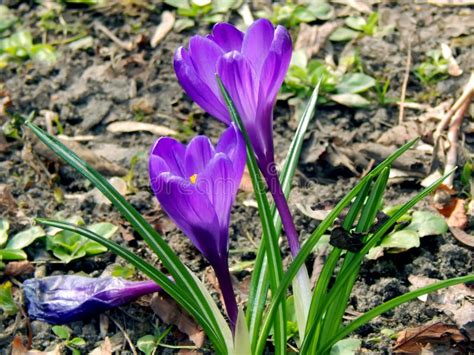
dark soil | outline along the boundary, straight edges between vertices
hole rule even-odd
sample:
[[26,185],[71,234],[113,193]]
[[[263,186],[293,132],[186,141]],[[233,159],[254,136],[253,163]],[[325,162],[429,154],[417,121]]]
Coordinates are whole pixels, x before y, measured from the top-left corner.
[[[71,50],[65,45],[58,45],[59,61],[51,67],[31,63],[13,64],[0,71],[0,87],[12,100],[11,111],[27,115],[33,111],[49,110],[58,113],[66,136],[91,135],[95,137],[79,143],[116,165],[114,169],[105,173],[110,177],[127,173],[132,157],[139,153],[145,154],[134,168],[134,190],[126,198],[152,222],[191,270],[202,276],[208,265],[188,240],[176,229],[159,208],[148,184],[146,154],[156,137],[148,133],[112,134],[105,129],[113,121],[136,120],[166,126],[179,132],[179,138],[185,141],[194,135],[205,133],[215,140],[224,127],[206,115],[185,96],[174,75],[172,65],[173,51],[195,32],[206,33],[210,28],[205,25],[178,33],[172,32],[153,50],[147,40],[140,41],[131,52],[120,48],[93,25],[97,20],[122,39],[136,41],[144,36],[150,37],[166,6],[155,3],[153,11],[140,8],[137,16],[128,15],[119,5],[102,11],[70,7],[61,14],[67,23],[76,25],[95,39],[93,47],[86,50]],[[351,109],[333,105],[318,108],[317,122],[312,124],[308,134],[290,202],[301,234],[306,238],[319,223],[300,212],[298,204],[316,210],[330,209],[356,183],[358,178],[369,166],[369,161],[379,162],[381,148],[394,146],[377,143],[382,134],[397,124],[399,110],[397,105],[376,106],[366,109]],[[10,220],[12,233],[30,225],[35,217],[51,217],[60,211],[68,216],[80,214],[87,223],[107,221],[120,225],[121,231],[114,240],[159,266],[159,262],[112,207],[99,203],[88,193],[93,187],[70,168],[52,159],[27,131],[20,141],[8,141],[8,148],[0,150],[0,183],[7,186],[16,201],[16,207],[0,209],[0,215]],[[385,24],[394,24],[395,32],[383,38],[365,37],[355,44],[366,72],[375,77],[391,78],[388,96],[399,97],[404,74],[408,40],[411,40],[413,63],[421,63],[428,51],[461,36],[474,37],[474,9],[468,6],[440,7],[399,2],[385,2],[376,8]],[[350,302],[351,309],[361,313],[408,290],[408,275],[419,275],[442,279],[472,273],[472,252],[457,242],[450,233],[440,236],[423,238],[419,248],[364,263]],[[149,298],[144,299],[93,318],[69,324],[74,334],[87,340],[86,352],[92,350],[107,336],[113,339],[119,354],[132,353],[118,325],[124,328],[134,344],[138,338],[167,328],[149,308]],[[357,331],[365,349],[388,353],[395,342],[379,333],[386,328],[397,331],[439,320],[453,323],[452,319],[434,306],[417,300],[389,312]],[[253,198],[251,193],[241,191],[232,216],[231,265],[253,259],[256,252],[254,242],[258,244],[260,229],[256,208],[242,202]],[[456,98],[474,67],[473,45],[456,47],[456,58],[465,75],[444,80],[428,89],[411,74],[406,97],[412,101],[434,106],[450,98]],[[64,264],[58,263],[39,244],[28,249],[29,259],[35,261],[36,273],[19,276],[17,285],[28,277],[82,272],[95,277],[102,275],[108,265],[124,261],[109,253]],[[421,190],[420,177],[426,177],[430,156],[414,152],[397,168],[409,173],[407,178],[394,180],[386,195],[385,205],[389,206],[404,202]],[[0,349],[9,354],[13,336],[32,334],[32,349],[44,350],[59,342],[47,323],[31,321],[31,331],[22,320],[9,332],[5,332],[15,321],[14,317],[0,316]],[[279,101],[275,114],[275,143],[278,162],[284,158],[297,122],[286,101]],[[45,32],[38,25],[39,7],[32,2],[7,1],[15,13],[38,41]],[[175,345],[187,343],[186,337],[174,328],[162,342]],[[48,31],[48,42],[65,40],[62,34]],[[406,108],[405,121],[415,120],[420,112]],[[243,281],[250,273],[242,270],[234,276]],[[63,192],[64,201],[55,200],[55,189]],[[342,156],[349,159],[350,166],[335,159]],[[317,56],[322,58],[331,48],[325,47]],[[37,117],[36,122],[44,127],[44,118]],[[416,208],[429,207],[429,199]],[[332,50],[336,53],[343,48],[336,45]],[[467,157],[473,147],[466,144]],[[9,118],[0,115],[1,125]],[[473,141],[466,132],[465,142]],[[175,350],[160,348],[165,353]]]

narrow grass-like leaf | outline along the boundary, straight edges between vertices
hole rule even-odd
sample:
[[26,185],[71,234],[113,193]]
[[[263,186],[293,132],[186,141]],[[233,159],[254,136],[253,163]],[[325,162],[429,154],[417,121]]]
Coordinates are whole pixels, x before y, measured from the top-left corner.
[[[268,269],[268,265],[265,253],[265,242],[263,239],[258,251],[252,275],[247,306],[247,318],[252,345],[252,349],[255,350],[256,343],[268,292],[268,280],[267,275]],[[320,81],[315,88],[300,120],[294,137],[291,143],[282,169],[280,175],[280,181],[284,195],[287,199],[291,189],[291,185],[298,163],[301,153],[305,134],[314,115],[316,110],[316,106],[320,84]],[[281,220],[277,211],[275,205],[271,205],[271,212],[277,236],[281,235],[282,227]]]
[[271,302],[266,311],[266,316],[263,323],[259,337],[256,350],[257,354],[262,353],[264,348],[266,339],[271,325],[271,321],[277,308],[278,304],[284,296],[289,285],[297,273],[299,269],[311,253],[313,249],[321,237],[333,223],[336,218],[360,191],[364,187],[366,182],[379,174],[384,168],[388,166],[396,159],[416,143],[419,139],[414,139],[401,147],[387,158],[379,165],[367,175],[340,201],[329,214],[320,224],[305,243],[297,256],[293,261],[282,279],[279,289],[274,294]]
[[407,293],[390,300],[372,309],[356,319],[340,330],[334,337],[327,341],[325,343],[321,348],[321,353],[325,353],[338,341],[344,338],[352,332],[376,317],[396,307],[423,295],[434,292],[440,289],[463,283],[474,282],[474,274],[464,276],[441,281]]
[[[117,255],[121,257],[141,271],[151,279],[161,286],[163,290],[192,315],[206,329],[212,330],[209,321],[206,317],[200,310],[195,308],[195,302],[190,303],[188,297],[186,297],[187,291],[183,290],[180,286],[169,279],[165,274],[158,270],[152,265],[125,248],[110,240],[106,239],[90,230],[70,223],[42,218],[37,218],[36,221],[41,224],[73,232],[103,245]],[[213,343],[219,341],[211,330],[208,335]],[[215,318],[222,318],[221,324],[225,322],[219,311]],[[232,342],[230,349],[232,348]]]
[[208,300],[202,293],[201,288],[196,284],[196,280],[192,277],[188,270],[169,246],[153,228],[126,200],[121,194],[116,191],[104,177],[65,146],[54,137],[50,135],[28,120],[25,125],[44,143],[60,157],[63,159],[87,179],[107,197],[122,215],[129,221],[132,226],[142,237],[147,244],[158,256],[177,284],[187,291],[181,296],[188,299],[188,303],[192,304],[202,312],[210,324],[210,328],[205,330],[211,332],[214,340],[219,340],[214,343],[216,350],[226,353],[224,337],[218,321],[212,311],[212,307],[209,305]]
[[[327,339],[333,336],[338,330],[342,322],[342,318],[344,314],[353,286],[357,278],[362,258],[359,262],[359,267],[352,274],[350,279],[343,282],[342,292],[334,294],[332,298],[328,297],[328,302],[326,306],[324,321],[321,325],[321,334],[314,338],[314,344],[320,344],[320,339]],[[356,231],[360,233],[364,233],[368,232],[374,221],[382,202],[389,176],[390,168],[386,166],[377,178],[373,186],[363,209],[359,220],[357,224]],[[343,274],[346,265],[356,262],[354,259],[354,253],[347,253],[342,267],[333,287],[336,287]],[[313,338],[310,334],[308,338]]]
[[[262,224],[262,228],[269,265],[268,273],[270,281],[270,286],[272,290],[278,289],[280,281],[283,276],[283,268],[281,256],[278,244],[278,237],[273,222],[269,203],[266,195],[266,191],[260,174],[248,134],[234,105],[229,95],[218,76],[217,81],[231,116],[244,136],[247,148],[247,164],[251,178],[258,206],[259,214]],[[274,338],[275,353],[282,354],[286,352],[286,317],[284,303],[284,299],[280,304],[279,310],[276,314],[274,325]]]
[[245,318],[245,314],[241,308],[239,308],[235,331],[234,344],[234,355],[247,354],[251,354],[250,338]]

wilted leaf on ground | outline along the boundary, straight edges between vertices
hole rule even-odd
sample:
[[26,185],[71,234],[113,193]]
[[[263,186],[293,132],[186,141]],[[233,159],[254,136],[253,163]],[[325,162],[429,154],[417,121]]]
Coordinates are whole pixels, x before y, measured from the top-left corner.
[[[474,298],[474,290],[470,287],[463,284],[459,284],[443,289],[431,294],[419,297],[419,299],[425,302],[429,299],[432,302],[440,309],[444,311],[448,316],[456,322],[457,326],[464,329],[470,336],[474,336],[474,322],[472,301]],[[413,290],[430,285],[439,281],[440,280],[418,275],[411,275],[407,278],[412,285],[409,290]]]
[[414,353],[421,353],[424,347],[429,344],[436,347],[435,353],[442,353],[452,348],[453,345],[459,345],[467,341],[466,337],[462,334],[456,326],[448,325],[441,322],[438,322],[431,325],[414,328],[408,328],[399,333],[394,350],[395,352]]
[[30,245],[37,239],[42,237],[46,234],[44,230],[39,226],[35,226],[28,229],[18,233],[11,238],[6,245],[6,249],[15,249],[20,250]]
[[171,129],[167,127],[142,122],[130,121],[120,121],[109,124],[107,127],[107,131],[114,133],[126,133],[144,131],[151,133],[157,136],[163,136],[176,135],[177,133],[176,131]]
[[94,349],[89,355],[112,355],[112,345],[109,337],[105,337],[105,339],[100,346]]
[[466,246],[474,249],[474,236],[467,233],[461,229],[459,228],[451,227],[449,228],[455,239],[459,241],[462,244]]
[[156,29],[150,41],[151,47],[154,48],[160,43],[173,28],[175,21],[175,17],[173,13],[169,11],[163,11],[162,15],[161,16],[161,22]]
[[12,284],[8,281],[1,285],[0,286],[0,309],[2,309],[5,314],[9,316],[16,314],[18,312],[18,308],[13,299],[12,288]]
[[152,297],[151,306],[152,310],[167,324],[174,325],[183,333],[187,335],[192,342],[199,348],[203,345],[205,337],[204,331],[202,329],[194,320],[191,316],[181,309],[177,303],[166,295],[157,294]]
[[30,274],[34,272],[35,268],[33,264],[26,260],[22,261],[13,261],[6,264],[5,270],[4,272],[6,276],[15,277],[25,274]]

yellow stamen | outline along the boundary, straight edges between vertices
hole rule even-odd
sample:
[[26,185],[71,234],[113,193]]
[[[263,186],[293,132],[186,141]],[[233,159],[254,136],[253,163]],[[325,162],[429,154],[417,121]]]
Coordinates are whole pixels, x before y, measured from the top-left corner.
[[193,174],[193,175],[189,177],[190,182],[193,184],[197,183],[196,182],[197,176],[197,174]]

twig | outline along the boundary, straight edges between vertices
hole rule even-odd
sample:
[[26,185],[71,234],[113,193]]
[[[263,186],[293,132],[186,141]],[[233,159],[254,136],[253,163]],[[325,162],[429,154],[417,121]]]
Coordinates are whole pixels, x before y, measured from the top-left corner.
[[[460,108],[456,112],[453,117],[453,119],[448,131],[447,138],[450,145],[447,154],[445,168],[445,174],[447,174],[457,166],[457,156],[459,136],[459,132],[463,121],[464,115],[470,104],[471,99],[473,96],[474,92],[471,93]],[[454,178],[453,174],[450,174],[445,181],[445,184],[450,187],[454,186],[453,185]]]
[[101,31],[115,43],[122,48],[130,52],[133,48],[133,43],[131,42],[126,42],[121,40],[113,33],[101,23],[98,21],[94,21],[94,25],[96,29]]
[[403,79],[401,94],[400,103],[399,120],[399,124],[403,123],[404,115],[404,111],[405,105],[404,105],[409,77],[412,58],[411,47],[411,41],[408,41],[408,45],[407,58],[405,70],[404,81]]
[[459,109],[463,105],[466,100],[467,102],[471,95],[474,90],[474,73],[471,73],[470,79],[466,85],[461,96],[455,103],[448,111],[438,125],[433,135],[435,144],[436,144],[443,131],[447,128],[450,122],[452,117]]
[[135,347],[128,334],[118,321],[116,321],[113,317],[109,316],[109,317],[114,323],[124,336],[131,350],[134,355],[138,355],[138,354]]

